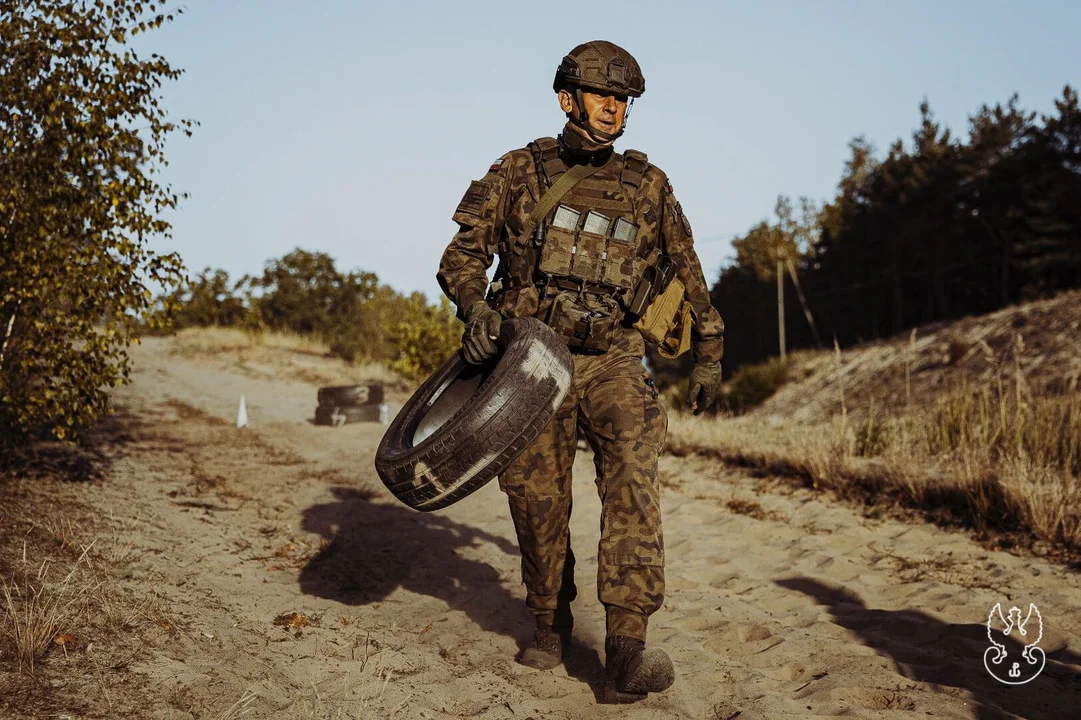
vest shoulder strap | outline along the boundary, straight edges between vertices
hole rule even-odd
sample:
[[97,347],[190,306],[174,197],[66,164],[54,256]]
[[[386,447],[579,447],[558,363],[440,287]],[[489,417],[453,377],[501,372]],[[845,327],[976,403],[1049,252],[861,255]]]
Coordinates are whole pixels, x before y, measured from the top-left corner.
[[594,166],[586,164],[576,165],[560,175],[556,182],[549,187],[530,214],[530,221],[534,224],[539,223],[579,181],[601,170],[605,166]]
[[544,137],[535,140],[528,145],[532,152],[538,175],[541,180],[542,187],[550,187],[560,175],[568,169],[560,157],[558,141],[554,138]]
[[621,183],[632,186],[636,191],[640,186],[644,176],[649,166],[647,155],[643,152],[631,149],[627,149],[623,153],[624,164],[620,179]]

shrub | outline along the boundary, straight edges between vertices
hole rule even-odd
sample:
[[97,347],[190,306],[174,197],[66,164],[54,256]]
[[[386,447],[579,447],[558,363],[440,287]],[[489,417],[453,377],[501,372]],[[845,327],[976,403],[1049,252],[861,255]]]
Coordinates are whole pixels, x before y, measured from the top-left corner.
[[171,327],[178,329],[209,326],[226,327],[244,324],[249,314],[243,300],[235,295],[240,283],[230,286],[228,273],[223,270],[212,270],[208,266],[193,279],[188,279],[170,295],[160,300],[163,309],[168,309]]
[[462,324],[456,317],[453,307],[446,298],[441,298],[438,306],[429,305],[422,294],[416,292],[410,297],[411,311],[388,332],[389,342],[395,350],[395,356],[387,364],[389,368],[410,379],[419,380],[426,378],[450,355],[459,349],[463,328]]
[[772,358],[764,363],[740,366],[734,373],[725,393],[725,402],[729,410],[738,413],[743,413],[759,405],[775,393],[787,381],[788,365],[778,358]]
[[130,36],[174,19],[134,1],[17,0],[0,4],[0,302],[0,434],[11,438],[37,428],[49,429],[56,438],[72,438],[110,409],[107,388],[126,383],[130,368],[126,348],[139,337],[141,319],[150,320],[151,296],[145,281],[172,287],[180,280],[182,266],[177,255],[157,255],[146,247],[153,235],[169,236],[170,225],[162,216],[177,206],[179,197],[159,182],[166,137],[178,128],[190,135],[193,122],[169,120],[159,95],[161,84],[182,74],[157,54],[141,60],[126,46]]

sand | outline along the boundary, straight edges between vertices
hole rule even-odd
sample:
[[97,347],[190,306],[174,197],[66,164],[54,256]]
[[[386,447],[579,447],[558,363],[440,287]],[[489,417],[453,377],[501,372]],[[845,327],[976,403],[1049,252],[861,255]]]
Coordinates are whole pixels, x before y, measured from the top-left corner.
[[[168,340],[151,340],[135,350],[134,384],[117,392],[121,424],[129,437],[91,500],[135,529],[127,539],[141,557],[134,571],[175,628],[172,640],[130,668],[147,688],[146,718],[481,718],[486,720],[823,717],[1064,718],[1081,717],[1081,576],[1045,561],[983,548],[966,536],[927,525],[880,519],[823,497],[698,458],[662,457],[663,509],[668,562],[666,604],[652,619],[649,642],[671,653],[679,676],[671,689],[630,707],[598,705],[604,615],[594,591],[599,508],[588,451],[577,458],[572,538],[580,562],[575,645],[565,666],[545,673],[518,666],[512,658],[531,635],[513,530],[504,498],[494,483],[447,510],[424,515],[399,504],[380,484],[372,460],[384,427],[374,423],[333,428],[313,425],[314,385],[239,371],[225,362],[170,356]],[[983,668],[988,610],[996,603],[1040,607],[1048,666],[1037,680],[1017,688],[998,684]],[[245,395],[249,427],[234,427],[240,395]]]

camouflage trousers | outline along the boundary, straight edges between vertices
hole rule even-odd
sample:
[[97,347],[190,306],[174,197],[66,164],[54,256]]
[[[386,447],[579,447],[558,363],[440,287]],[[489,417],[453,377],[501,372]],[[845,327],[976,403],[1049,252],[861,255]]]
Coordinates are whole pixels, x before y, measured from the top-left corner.
[[657,459],[667,431],[667,416],[657,401],[654,389],[639,356],[614,348],[603,355],[574,355],[574,384],[551,422],[500,477],[499,484],[508,497],[522,557],[522,571],[528,606],[540,627],[565,628],[571,624],[570,605],[577,593],[573,577],[575,560],[570,545],[569,521],[572,504],[572,469],[580,430],[594,451],[597,487],[602,504],[601,529],[598,557],[598,596],[606,611],[607,634],[645,639],[648,617],[662,605],[664,594],[664,555],[657,478]]

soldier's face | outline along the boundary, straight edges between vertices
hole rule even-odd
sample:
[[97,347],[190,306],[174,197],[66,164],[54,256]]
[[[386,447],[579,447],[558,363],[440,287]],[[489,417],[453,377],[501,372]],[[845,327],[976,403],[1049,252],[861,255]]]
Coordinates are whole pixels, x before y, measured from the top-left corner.
[[[611,134],[617,133],[623,126],[627,105],[627,97],[583,91],[582,98],[590,127]],[[577,114],[578,110],[576,98],[573,94],[565,90],[560,90],[559,97],[561,109],[567,113]]]

